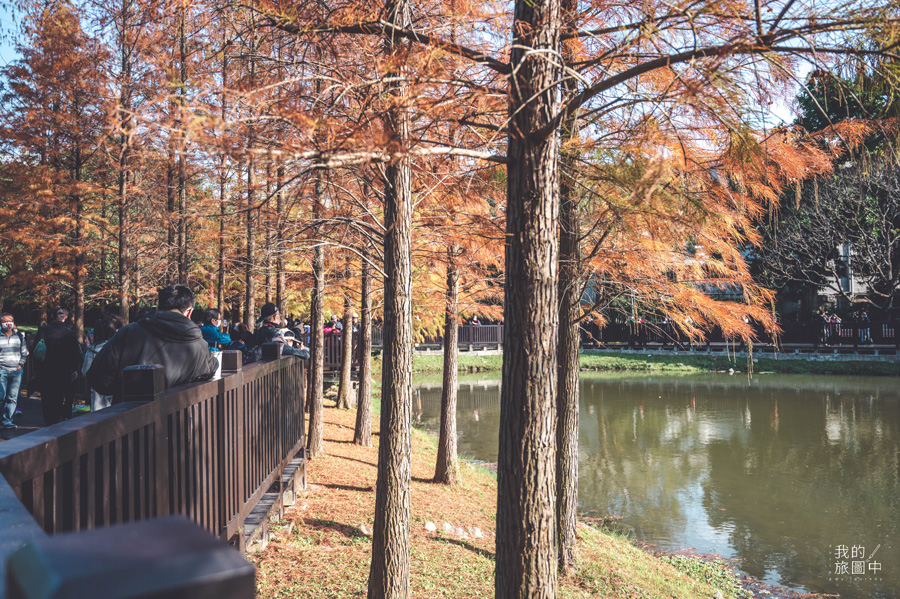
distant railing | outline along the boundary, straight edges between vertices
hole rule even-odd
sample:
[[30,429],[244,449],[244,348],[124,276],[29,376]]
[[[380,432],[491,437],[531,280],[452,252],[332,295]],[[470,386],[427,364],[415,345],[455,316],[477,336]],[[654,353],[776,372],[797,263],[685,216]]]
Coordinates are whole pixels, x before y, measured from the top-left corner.
[[214,536],[242,548],[244,521],[262,497],[272,486],[282,484],[282,473],[290,461],[300,454],[305,444],[303,403],[305,378],[303,361],[293,357],[281,357],[278,344],[266,344],[263,360],[242,368],[240,352],[222,352],[223,376],[208,382],[185,385],[166,390],[162,366],[131,367],[123,372],[123,402],[106,409],[42,429],[0,444],[0,512],[28,513],[31,524],[0,517],[0,536],[26,528],[28,538],[40,531],[55,534],[182,513]]
[[[499,349],[503,344],[503,324],[478,325],[464,324],[459,326],[458,343],[462,349]],[[429,346],[440,348],[443,344],[443,334],[427,335],[418,342],[417,346]],[[373,328],[373,347],[378,348],[383,347],[383,330],[380,325]]]
[[[778,349],[805,348],[815,349],[840,348],[864,352],[868,346],[884,349],[886,345],[900,352],[900,336],[897,332],[898,322],[850,323],[788,322],[781,324],[782,332],[776,339],[761,327],[756,328],[756,345],[773,347]],[[725,345],[741,348],[744,344],[738,339],[726,337],[718,327],[707,333],[702,340],[692,342],[674,323],[664,322],[608,323],[601,328],[592,321],[581,326],[581,347],[620,347],[643,348],[649,345],[671,348],[694,349]],[[499,349],[503,346],[504,324],[480,325],[465,324],[459,327],[459,349]],[[325,334],[325,368],[330,371],[340,367],[342,349],[340,333]],[[443,336],[427,336],[418,347],[442,348]],[[382,348],[382,327],[378,326],[373,329],[373,348]],[[356,354],[356,339],[354,339],[354,370],[358,361]]]
[[[336,332],[334,333],[324,333],[324,355],[323,362],[325,370],[336,370],[340,368],[343,354],[343,332]],[[351,366],[352,370],[357,370],[359,361],[357,347],[358,349],[358,335],[354,334],[353,341],[353,352]]]
[[[767,345],[779,348],[792,347],[807,347],[815,349],[832,347],[864,349],[868,346],[882,347],[891,346],[895,349],[900,349],[900,337],[897,333],[898,324],[894,322],[848,323],[789,322],[781,324],[782,333],[776,337],[759,327],[755,330],[758,345]],[[587,347],[612,346],[644,347],[654,345],[687,348],[703,347],[712,344],[733,344],[740,347],[741,341],[727,337],[717,328],[707,333],[702,341],[691,342],[672,322],[607,323],[603,328],[592,322],[582,325],[581,336],[582,345]]]
[[496,325],[463,325],[459,327],[459,344],[485,347],[500,347],[503,343],[503,325],[498,324]]

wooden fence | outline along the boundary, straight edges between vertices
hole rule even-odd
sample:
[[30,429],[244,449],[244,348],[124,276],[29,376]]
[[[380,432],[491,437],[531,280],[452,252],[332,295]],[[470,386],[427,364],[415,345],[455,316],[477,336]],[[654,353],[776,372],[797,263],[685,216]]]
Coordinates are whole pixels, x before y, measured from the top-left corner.
[[[11,531],[20,545],[22,540],[17,531],[25,530],[25,537],[88,529],[182,513],[211,534],[242,549],[244,522],[265,493],[284,484],[282,474],[296,455],[301,458],[299,477],[305,477],[304,390],[304,361],[289,356],[281,357],[278,344],[266,344],[262,361],[242,367],[240,352],[222,352],[222,376],[207,382],[185,385],[166,390],[163,369],[160,365],[132,367],[123,372],[124,401],[109,408],[42,429],[0,444],[0,513],[17,515],[13,519],[0,514],[0,537]],[[16,522],[28,513],[30,522]]]
[[[826,325],[816,322],[789,322],[781,324],[782,333],[775,337],[760,328],[756,331],[756,346],[768,346],[779,349],[840,347],[865,352],[867,347],[900,349],[900,338],[897,322],[847,323],[830,323]],[[703,341],[692,344],[671,322],[646,322],[642,323],[607,323],[602,329],[594,323],[587,323],[582,328],[582,347],[610,347],[621,346],[634,347],[661,346],[688,348],[692,347],[699,348],[715,344],[736,343],[734,339],[727,339],[719,329],[707,333]]]

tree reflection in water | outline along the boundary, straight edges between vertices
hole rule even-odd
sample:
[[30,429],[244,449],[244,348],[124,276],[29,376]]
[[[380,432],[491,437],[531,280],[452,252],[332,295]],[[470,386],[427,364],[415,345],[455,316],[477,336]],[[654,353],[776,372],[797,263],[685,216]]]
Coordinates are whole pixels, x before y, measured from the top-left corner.
[[[894,597],[900,586],[900,396],[895,379],[758,375],[752,380],[722,375],[643,377],[594,376],[582,378],[579,505],[585,515],[621,515],[640,539],[671,549],[689,547],[698,552],[739,559],[744,570],[764,580],[797,589],[839,594],[843,597]],[[499,420],[499,383],[465,380],[460,383],[458,422],[461,454],[488,462],[496,461]],[[835,546],[864,546],[870,552],[880,545],[876,560],[883,566],[877,574],[835,576]],[[425,385],[421,388],[423,425],[436,429],[439,412],[440,386]]]

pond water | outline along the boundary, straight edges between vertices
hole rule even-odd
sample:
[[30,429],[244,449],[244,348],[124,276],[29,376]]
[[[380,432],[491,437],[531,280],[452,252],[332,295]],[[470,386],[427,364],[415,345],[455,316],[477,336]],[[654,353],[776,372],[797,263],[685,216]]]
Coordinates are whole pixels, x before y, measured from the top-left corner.
[[[739,560],[740,568],[762,580],[796,590],[839,594],[843,598],[900,598],[900,385],[896,379],[782,375],[758,375],[751,379],[723,374],[695,376],[582,376],[580,405],[579,510],[585,516],[619,515],[638,539],[671,550],[685,548]],[[499,381],[464,379],[460,384],[458,407],[459,452],[463,455],[488,462],[496,462],[499,419]],[[419,381],[413,418],[422,426],[436,431],[439,426],[440,382]]]

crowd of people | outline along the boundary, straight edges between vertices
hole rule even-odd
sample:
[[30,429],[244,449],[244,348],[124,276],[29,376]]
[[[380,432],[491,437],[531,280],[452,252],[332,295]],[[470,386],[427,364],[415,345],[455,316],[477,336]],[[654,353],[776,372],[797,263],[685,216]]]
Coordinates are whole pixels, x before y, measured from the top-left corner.
[[[841,329],[842,319],[835,313],[828,313],[824,308],[820,308],[816,315],[816,321],[819,326],[819,331],[817,340],[819,344],[828,347],[835,345],[840,344],[842,339]],[[863,344],[872,344],[873,340],[871,335],[870,318],[865,310],[858,315],[857,321],[859,336],[859,342]]]
[[[59,307],[54,310],[48,323],[40,328],[32,346],[32,363],[35,367],[27,383],[29,391],[40,391],[43,420],[47,426],[72,417],[77,379],[85,376],[90,389],[90,410],[95,412],[115,403],[122,392],[122,370],[128,366],[160,364],[164,367],[166,387],[211,379],[220,367],[219,351],[225,349],[241,350],[246,364],[259,359],[262,345],[273,342],[281,345],[281,354],[309,359],[309,351],[293,327],[282,327],[283,319],[276,304],[266,303],[262,308],[255,332],[238,322],[226,334],[221,313],[215,308],[205,309],[200,326],[192,320],[196,297],[186,285],[171,285],[160,290],[156,310],[139,313],[135,322],[126,325],[120,316],[104,313],[86,337],[84,346],[78,342],[75,332],[68,324],[70,314],[66,308]],[[18,331],[12,313],[3,313],[0,317],[0,429],[15,429],[18,399],[28,352],[25,336]]]

